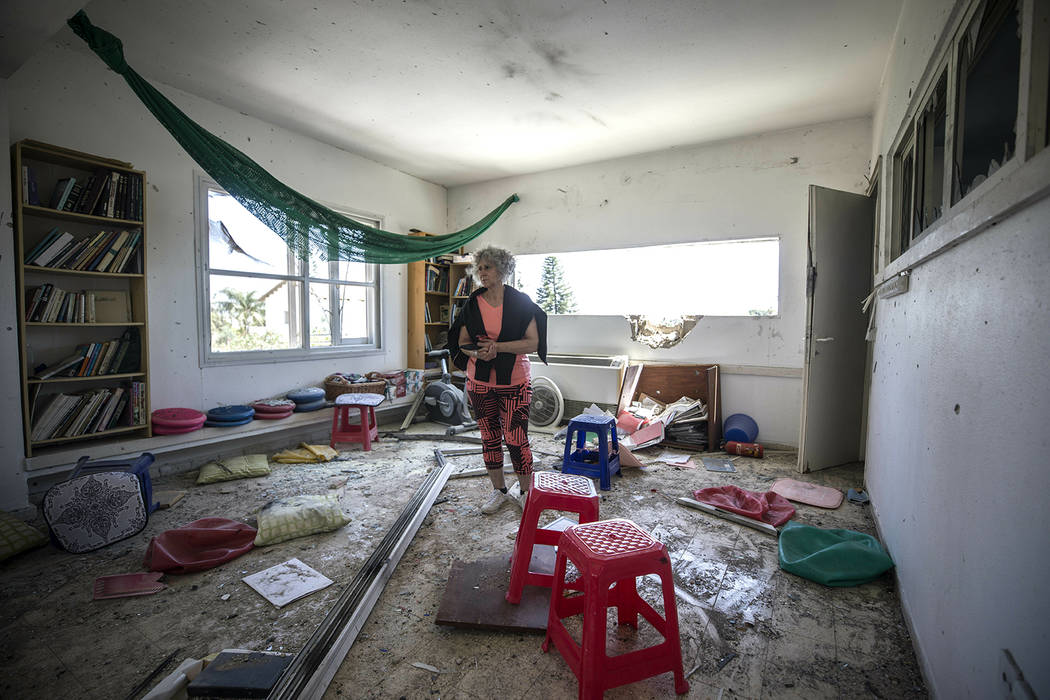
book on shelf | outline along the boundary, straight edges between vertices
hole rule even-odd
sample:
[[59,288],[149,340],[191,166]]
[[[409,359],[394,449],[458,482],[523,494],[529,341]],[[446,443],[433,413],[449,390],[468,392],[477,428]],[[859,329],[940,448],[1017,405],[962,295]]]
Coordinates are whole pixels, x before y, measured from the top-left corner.
[[61,209],[62,211],[69,212],[73,212],[83,190],[83,183],[79,181],[75,181]]
[[22,165],[22,185],[21,189],[22,195],[22,203],[33,206],[39,205],[39,195],[35,173],[30,165]]
[[429,305],[430,304],[424,303],[424,323],[431,323],[431,317]]
[[57,257],[73,239],[72,233],[62,232],[53,239],[51,243],[32,260],[32,264],[40,266],[47,266],[49,262]]
[[45,406],[36,412],[36,417],[31,426],[31,440],[36,441],[43,440],[65,414],[69,407],[69,401],[75,398],[66,394],[59,393],[51,395],[49,399],[40,399],[47,402]]
[[83,351],[78,349],[75,353],[48,365],[41,365],[36,368],[31,378],[40,380],[49,379],[63,372],[67,372],[72,368],[77,367],[83,360]]
[[95,289],[94,294],[94,304],[96,323],[118,323],[131,321],[131,308],[129,295],[126,290],[109,290]]
[[54,268],[67,268],[70,262],[77,257],[84,248],[89,244],[89,240],[85,238],[74,242],[72,246],[69,247],[48,266]]
[[63,210],[69,198],[71,197],[73,189],[76,183],[76,177],[67,177],[59,179],[56,183],[52,193],[49,205],[51,209]]
[[73,260],[70,264],[70,269],[78,270],[85,269],[86,265],[100,253],[100,249],[113,233],[102,230],[93,235],[90,240],[88,245]]
[[109,179],[109,175],[107,171],[103,169],[99,169],[93,175],[89,176],[88,180],[80,199],[78,200],[75,211],[82,214],[92,214],[95,210],[98,204],[105,186]]
[[43,237],[25,256],[23,260],[24,264],[33,264],[34,259],[37,257],[55,241],[61,234],[57,227],[51,229],[48,234]]
[[96,272],[109,272],[109,268],[116,257],[118,252],[123,246],[130,235],[127,230],[120,232],[113,240],[110,246],[103,254],[99,261],[93,268]]

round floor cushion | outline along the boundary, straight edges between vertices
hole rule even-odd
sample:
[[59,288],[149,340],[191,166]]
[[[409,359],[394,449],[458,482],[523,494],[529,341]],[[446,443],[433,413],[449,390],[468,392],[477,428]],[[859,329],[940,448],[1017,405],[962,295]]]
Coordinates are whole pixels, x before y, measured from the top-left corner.
[[256,414],[265,413],[277,413],[281,414],[291,412],[296,405],[294,401],[283,399],[266,399],[251,403],[251,407],[256,411]]
[[243,423],[251,420],[254,415],[255,410],[249,406],[243,405],[228,405],[210,409],[207,413],[207,417],[209,421],[222,422],[230,422]]
[[253,418],[257,420],[278,420],[292,416],[293,410],[287,410],[282,412],[257,412]]
[[324,398],[325,394],[324,389],[317,387],[304,387],[302,388],[287,392],[287,398],[293,401],[297,404],[303,404],[312,403]]
[[167,427],[155,424],[153,425],[152,432],[153,435],[170,435],[188,433],[198,430],[204,425],[204,421],[199,424],[188,427],[181,427],[177,428],[173,427]]
[[324,399],[323,392],[321,398],[312,402],[297,403],[294,412],[306,412],[318,410],[324,408],[328,405],[326,400]]
[[204,422],[204,426],[211,427],[221,427],[225,428],[248,424],[253,421],[253,416],[248,417],[240,420],[219,420],[209,419]]
[[173,429],[184,428],[195,429],[200,427],[206,419],[205,413],[189,408],[165,408],[155,410],[151,415],[154,426]]

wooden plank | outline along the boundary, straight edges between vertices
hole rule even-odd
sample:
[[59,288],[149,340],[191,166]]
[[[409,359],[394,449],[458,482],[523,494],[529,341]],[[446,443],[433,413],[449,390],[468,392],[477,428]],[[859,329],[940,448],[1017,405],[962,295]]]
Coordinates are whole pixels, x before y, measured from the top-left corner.
[[703,398],[707,401],[708,391],[708,378],[707,369],[713,365],[697,364],[665,365],[647,364],[640,375],[635,394],[644,393],[664,403],[670,403],[685,396],[692,398]]
[[636,394],[638,382],[644,367],[643,364],[629,365],[625,372],[617,407],[616,414],[617,416],[628,407]]

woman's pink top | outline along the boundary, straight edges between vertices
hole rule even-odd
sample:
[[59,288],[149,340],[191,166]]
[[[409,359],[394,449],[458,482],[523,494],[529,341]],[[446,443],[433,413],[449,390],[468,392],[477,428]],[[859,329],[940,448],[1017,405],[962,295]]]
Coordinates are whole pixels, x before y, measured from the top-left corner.
[[[484,327],[488,338],[498,338],[502,327],[503,306],[492,306],[480,294],[477,299]],[[530,363],[526,354],[518,354],[512,372],[510,386],[515,386],[527,383],[530,379]],[[467,373],[469,390],[472,386],[485,386],[489,387],[500,386],[494,381],[482,381],[475,379],[475,358],[471,357],[468,362]],[[495,371],[489,374],[491,380],[495,380]]]

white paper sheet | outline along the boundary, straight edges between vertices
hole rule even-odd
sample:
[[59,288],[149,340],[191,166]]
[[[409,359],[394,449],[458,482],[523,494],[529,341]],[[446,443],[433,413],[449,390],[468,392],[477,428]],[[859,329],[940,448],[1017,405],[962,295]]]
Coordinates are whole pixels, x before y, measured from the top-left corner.
[[279,564],[257,573],[246,576],[242,580],[270,602],[279,608],[330,585],[334,582],[294,557],[286,562]]

